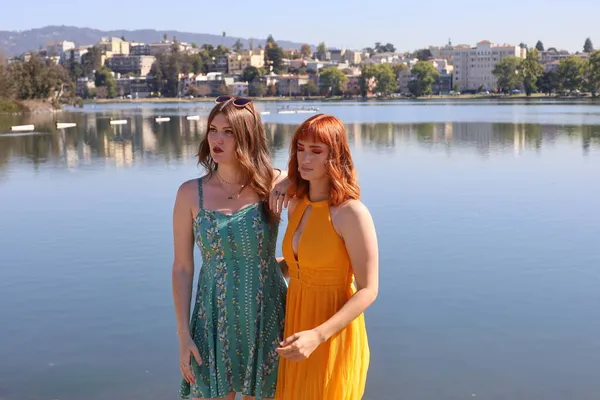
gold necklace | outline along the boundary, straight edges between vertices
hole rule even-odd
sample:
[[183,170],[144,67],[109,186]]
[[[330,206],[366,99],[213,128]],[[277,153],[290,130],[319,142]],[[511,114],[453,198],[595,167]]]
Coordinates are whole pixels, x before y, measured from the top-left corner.
[[230,185],[237,184],[242,184],[238,182],[234,183],[229,182],[222,178],[223,177],[219,174],[218,170],[216,170],[216,174],[219,180],[226,184]]
[[220,185],[223,191],[228,195],[227,199],[229,200],[233,200],[235,195],[236,200],[240,195],[243,190],[248,184],[249,183],[242,184],[242,186],[236,191],[232,194],[231,194],[226,190],[224,185],[222,184],[224,183],[228,183],[220,177],[220,176],[217,171],[217,176],[219,180]]

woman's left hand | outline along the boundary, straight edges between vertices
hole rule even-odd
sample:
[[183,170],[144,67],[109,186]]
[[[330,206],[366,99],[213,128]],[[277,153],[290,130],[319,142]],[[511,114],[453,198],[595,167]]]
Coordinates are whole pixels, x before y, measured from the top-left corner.
[[287,191],[288,187],[290,183],[288,179],[283,179],[275,185],[270,195],[269,202],[269,206],[272,212],[276,214],[280,214],[283,210],[283,208],[287,208],[290,200]]
[[314,351],[324,341],[320,334],[313,330],[302,331],[291,336],[284,340],[276,350],[281,356],[291,361],[298,362],[307,359]]

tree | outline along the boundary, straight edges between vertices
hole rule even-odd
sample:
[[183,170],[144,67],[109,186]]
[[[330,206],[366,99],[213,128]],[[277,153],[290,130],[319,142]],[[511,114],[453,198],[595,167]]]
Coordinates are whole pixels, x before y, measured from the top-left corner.
[[96,46],[92,46],[81,58],[81,63],[83,68],[83,72],[85,76],[91,76],[94,72],[102,66],[102,49]]
[[431,51],[428,49],[421,49],[416,52],[416,58],[417,58],[421,61],[427,61],[431,58],[433,58]]
[[303,44],[300,50],[302,57],[311,57],[312,53],[311,47],[307,44]]
[[345,89],[348,82],[348,78],[344,75],[342,71],[336,67],[329,67],[321,70],[319,78],[319,88],[321,92],[330,95],[341,95]]
[[368,64],[364,64],[361,69],[361,75],[359,81],[361,92],[362,97],[367,97],[370,91],[371,87],[371,80],[375,78],[376,72],[376,65]]
[[520,88],[522,82],[521,65],[522,59],[514,56],[509,56],[504,58],[496,64],[492,72],[492,73],[497,79],[497,85],[503,92],[507,93]]
[[191,70],[194,74],[198,74],[203,72],[204,66],[204,64],[200,55],[198,54],[192,54],[188,56],[188,60],[191,65]]
[[266,42],[265,55],[265,65],[269,67],[274,73],[279,73],[282,67],[283,51],[278,45],[271,35],[269,35]]
[[543,52],[544,50],[544,46],[542,42],[543,41],[538,40],[535,47],[539,52]]
[[164,53],[160,53],[156,55],[156,59],[151,68],[149,74],[154,77],[153,84],[153,91],[157,92],[162,93],[164,87],[166,66],[168,55]]
[[117,93],[117,88],[116,81],[113,76],[111,71],[106,67],[102,67],[95,71],[95,86],[100,87],[105,86],[107,91],[107,97],[111,98],[116,97]]
[[209,54],[213,57],[217,58],[225,56],[230,53],[230,49],[223,45],[219,45]]
[[588,61],[587,82],[588,89],[592,94],[593,97],[597,97],[597,96],[600,91],[600,50],[599,50],[592,53]]
[[266,83],[262,82],[256,82],[252,84],[251,84],[249,89],[251,97],[252,96],[262,97],[267,94],[268,90]]
[[179,76],[182,71],[181,64],[181,59],[179,51],[173,51],[168,59],[165,73],[166,80],[166,84],[165,88],[167,96],[174,97],[179,97]]
[[420,61],[415,64],[411,70],[412,79],[409,83],[409,89],[413,95],[417,96],[417,97],[430,94],[432,90],[432,85],[439,77],[439,72],[435,68],[432,63],[425,61]]
[[408,71],[408,67],[407,64],[403,63],[392,64],[392,68],[396,76],[396,79],[399,79],[401,75]]
[[397,51],[396,50],[394,45],[390,43],[388,43],[384,45],[381,44],[381,42],[376,42],[373,50],[378,53],[393,52]]
[[388,64],[377,64],[373,65],[364,65],[361,70],[360,87],[362,96],[366,97],[370,89],[370,84],[371,80],[375,80],[375,85],[374,90],[384,96],[388,96],[396,91],[398,86],[397,81],[397,76],[394,68]]
[[326,58],[327,48],[325,42],[320,42],[317,47],[316,55],[317,59],[322,60],[323,60]]
[[560,84],[561,89],[570,92],[576,91],[581,89],[584,82],[584,76],[586,64],[582,58],[572,55],[559,61],[558,71]]
[[84,76],[85,74],[84,68],[83,68],[82,64],[75,62],[74,57],[74,53],[75,52],[71,51],[69,60],[65,62],[64,67],[70,73],[71,77],[72,80],[75,81],[79,78]]
[[375,72],[376,86],[375,88],[376,92],[380,93],[384,96],[388,96],[395,92],[398,87],[398,83],[397,76],[392,66],[387,63],[376,65]]
[[523,84],[525,91],[528,96],[537,91],[537,82],[538,78],[542,75],[544,71],[542,66],[540,63],[540,57],[537,48],[535,48],[528,51],[526,58],[522,60],[521,64],[521,68],[523,80]]
[[260,77],[260,72],[257,67],[251,66],[247,66],[243,71],[241,80],[250,83],[254,82],[256,79]]
[[34,55],[26,62],[12,64],[9,69],[9,78],[16,89],[14,94],[19,100],[36,99],[48,99],[52,96],[54,100],[62,95],[66,86],[72,93],[73,85],[68,73],[61,65],[56,65],[48,60],[43,60],[38,55]]
[[237,39],[233,46],[234,51],[237,52],[241,51],[243,48],[244,47],[240,39]]
[[303,96],[315,96],[319,94],[319,89],[315,83],[311,80],[309,82],[301,87],[301,91]]
[[549,95],[556,92],[560,89],[560,79],[558,71],[549,71],[544,73],[540,76],[538,80],[537,85],[540,91]]
[[2,53],[0,51],[0,98],[5,98],[9,99],[13,97],[14,93],[14,88],[13,81],[10,76],[8,67]]
[[590,53],[594,52],[594,48],[591,40],[588,36],[588,39],[587,37],[584,44],[583,51],[585,53]]

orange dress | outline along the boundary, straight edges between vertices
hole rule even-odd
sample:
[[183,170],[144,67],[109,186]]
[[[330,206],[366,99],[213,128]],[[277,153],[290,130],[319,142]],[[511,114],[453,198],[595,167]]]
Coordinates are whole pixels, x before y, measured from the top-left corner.
[[[289,268],[290,280],[288,289],[285,319],[284,339],[295,333],[316,328],[336,313],[356,291],[351,263],[343,241],[334,229],[331,219],[328,201],[313,202],[305,198],[298,202],[294,211],[291,215],[283,241],[283,255]],[[364,317],[362,313],[359,317],[318,347],[306,360],[296,362],[280,357],[276,395],[276,400],[360,400],[364,393],[370,356]],[[293,253],[292,240],[306,210],[311,205],[312,209],[304,228],[297,249],[298,257]]]

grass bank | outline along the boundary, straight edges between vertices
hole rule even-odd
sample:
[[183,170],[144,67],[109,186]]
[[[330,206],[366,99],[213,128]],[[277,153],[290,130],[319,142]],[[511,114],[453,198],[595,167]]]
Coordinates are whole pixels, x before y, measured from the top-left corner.
[[10,114],[26,112],[28,109],[20,102],[12,100],[0,99],[0,114]]
[[33,99],[20,101],[7,99],[0,99],[0,114],[9,114],[32,113],[50,113],[60,111],[61,109],[56,107],[51,101],[44,99]]

